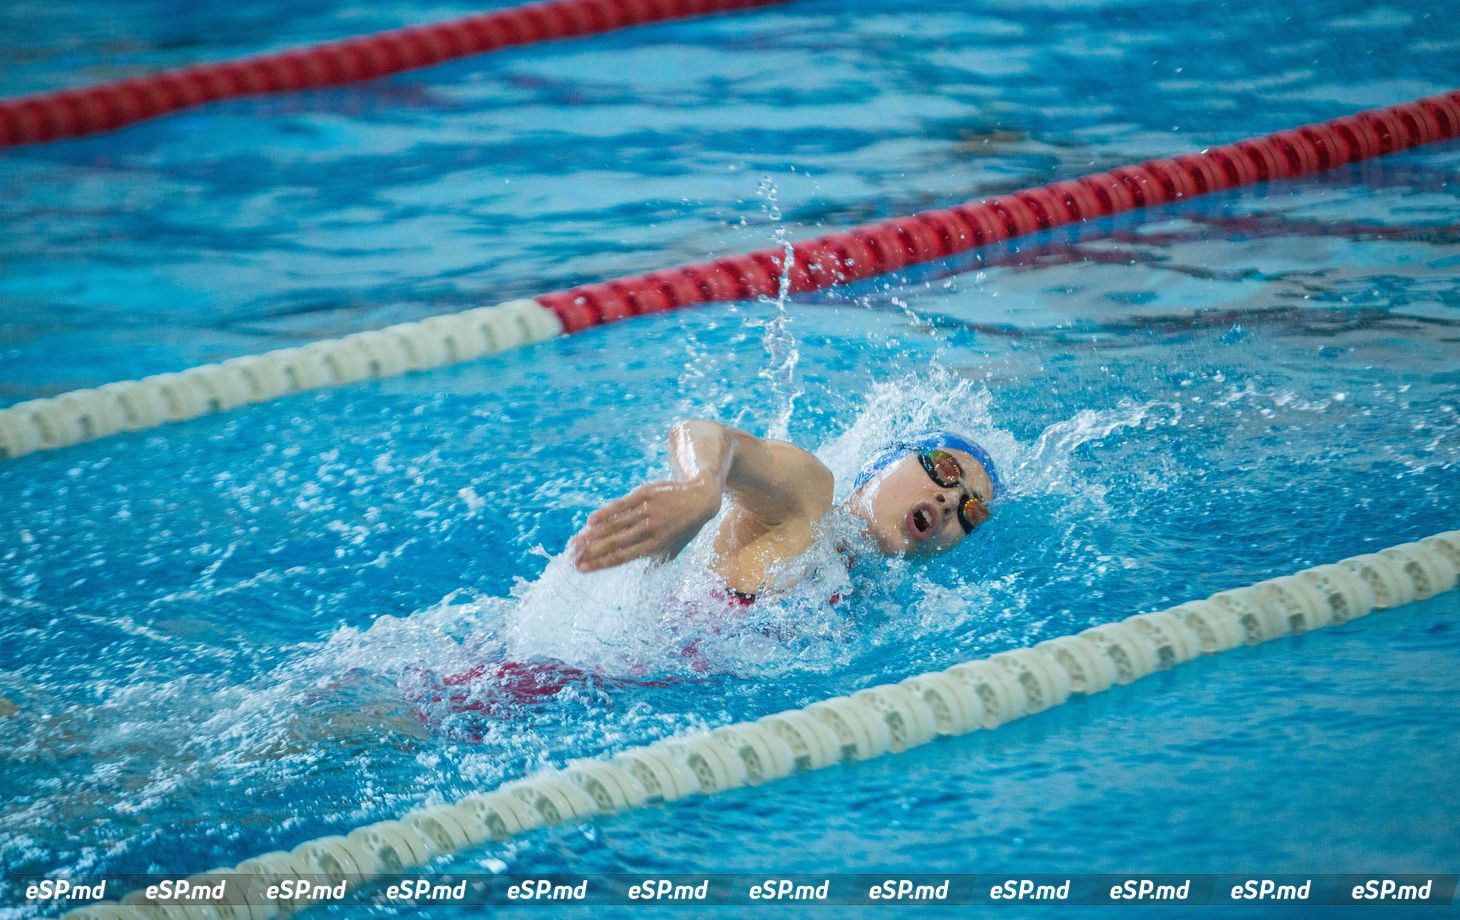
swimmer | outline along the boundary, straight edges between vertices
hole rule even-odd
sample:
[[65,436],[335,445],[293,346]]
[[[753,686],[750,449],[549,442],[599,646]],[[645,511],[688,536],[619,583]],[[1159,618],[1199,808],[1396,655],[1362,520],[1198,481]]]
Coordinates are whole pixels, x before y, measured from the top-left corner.
[[[736,598],[747,604],[760,594],[790,589],[794,584],[777,582],[777,576],[795,569],[783,564],[812,548],[833,508],[835,485],[831,471],[806,450],[786,442],[760,438],[712,421],[694,420],[674,424],[669,439],[672,479],[644,484],[593,513],[570,544],[571,557],[580,572],[602,571],[642,557],[666,562],[678,555],[730,500],[715,537],[713,569]],[[864,465],[842,507],[861,522],[866,535],[884,555],[929,556],[947,553],[990,516],[989,503],[1002,491],[992,459],[975,442],[949,431],[927,430],[902,437]]]

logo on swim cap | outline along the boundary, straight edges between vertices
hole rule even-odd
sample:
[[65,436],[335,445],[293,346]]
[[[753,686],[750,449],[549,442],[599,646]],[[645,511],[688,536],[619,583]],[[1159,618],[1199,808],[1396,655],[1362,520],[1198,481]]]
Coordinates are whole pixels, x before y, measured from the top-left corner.
[[993,486],[993,497],[997,497],[1004,489],[993,462],[987,451],[975,442],[954,432],[936,429],[929,429],[911,433],[898,439],[889,447],[876,455],[865,464],[854,480],[853,489],[859,488],[879,475],[891,465],[904,457],[932,449],[953,449],[969,454],[982,466]]

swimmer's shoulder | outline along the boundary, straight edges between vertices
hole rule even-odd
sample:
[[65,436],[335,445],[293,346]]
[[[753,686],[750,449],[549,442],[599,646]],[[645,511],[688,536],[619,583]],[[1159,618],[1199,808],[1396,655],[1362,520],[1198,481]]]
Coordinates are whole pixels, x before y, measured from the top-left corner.
[[803,554],[818,537],[822,521],[833,506],[834,484],[833,473],[810,452],[788,442],[745,435],[748,440],[737,443],[738,458],[744,458],[743,475],[729,483],[732,502],[723,519],[715,542],[716,560],[714,567],[730,588],[749,594],[759,593],[772,586],[772,572],[789,559]]
[[786,441],[760,437],[729,428],[736,441],[736,461],[727,485],[735,504],[752,514],[768,529],[786,528],[796,530],[821,519],[832,507],[834,496],[834,479],[830,470],[808,450]]
[[826,515],[833,505],[835,488],[834,477],[830,469],[808,450],[785,441],[772,441],[778,449],[784,449],[788,455],[788,466],[792,471],[793,486],[801,499],[802,510],[807,521],[814,524]]

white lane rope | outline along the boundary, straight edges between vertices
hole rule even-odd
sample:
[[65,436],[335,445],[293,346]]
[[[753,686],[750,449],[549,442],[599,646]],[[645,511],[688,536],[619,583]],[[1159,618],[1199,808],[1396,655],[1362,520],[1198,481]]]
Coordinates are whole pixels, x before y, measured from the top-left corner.
[[19,403],[0,410],[0,460],[75,445],[120,432],[143,430],[316,389],[388,377],[454,364],[561,335],[562,324],[555,314],[532,299],[515,301],[421,320],[201,366]]
[[[559,822],[591,820],[633,808],[762,783],[786,776],[900,752],[948,736],[986,729],[1059,705],[1074,695],[1089,695],[1199,657],[1338,624],[1454,589],[1460,569],[1459,529],[1215,595],[948,668],[703,733],[632,748],[606,760],[588,759],[540,772],[455,803],[421,808],[404,816],[249,859],[230,869],[216,869],[190,879],[203,885],[220,876],[259,876],[273,880],[319,877],[357,888],[470,848]],[[269,920],[308,907],[308,900],[268,901],[262,885],[243,886],[227,903],[158,905],[135,892],[115,902],[70,910],[68,920],[202,916],[243,920]]]

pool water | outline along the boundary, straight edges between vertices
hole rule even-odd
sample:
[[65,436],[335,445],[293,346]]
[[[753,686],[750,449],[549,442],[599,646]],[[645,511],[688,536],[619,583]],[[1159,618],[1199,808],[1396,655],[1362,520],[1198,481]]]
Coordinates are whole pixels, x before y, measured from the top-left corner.
[[[477,791],[541,767],[795,706],[1460,526],[1459,145],[1451,143],[1346,170],[1097,222],[793,302],[720,305],[626,322],[449,369],[303,396],[3,464],[0,480],[0,874],[198,871]],[[864,3],[813,2],[503,53],[348,89],[219,105],[89,140],[11,151],[0,157],[0,404],[731,252],[1451,89],[1460,28],[1422,4],[1237,8],[1177,3],[936,5],[916,12]],[[1202,661],[1007,726],[869,763],[529,836],[455,857],[453,870],[521,872],[1445,872],[1456,867],[1460,593]],[[963,428],[986,443],[1012,487],[990,523],[944,560],[822,566],[796,593],[717,626],[683,613],[703,595],[699,545],[681,563],[579,576],[560,553],[594,507],[665,471],[665,431],[685,416],[708,416],[814,448],[843,482],[894,431],[929,422]],[[468,12],[465,6],[111,8],[4,4],[16,53],[0,64],[0,93],[51,88]],[[606,677],[543,701],[480,714],[417,710],[430,680],[496,657],[559,659]],[[678,651],[697,638],[712,667],[694,672]]]

